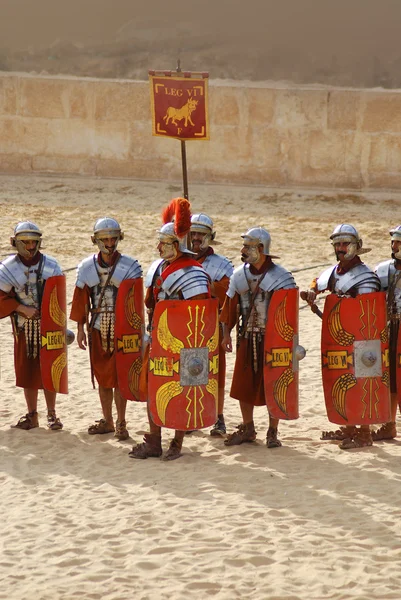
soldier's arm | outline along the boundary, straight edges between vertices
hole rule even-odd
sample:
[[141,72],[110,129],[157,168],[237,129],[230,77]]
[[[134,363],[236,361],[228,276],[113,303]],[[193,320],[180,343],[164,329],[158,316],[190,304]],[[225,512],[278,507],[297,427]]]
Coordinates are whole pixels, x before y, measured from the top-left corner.
[[35,318],[39,317],[40,313],[36,307],[32,306],[27,306],[19,302],[16,297],[13,291],[8,292],[0,291],[0,319],[9,316],[14,312],[19,314],[23,316],[28,319]]
[[219,302],[219,306],[221,309],[225,301],[226,295],[228,289],[230,278],[224,275],[219,281],[215,281],[211,283],[211,289],[212,297],[218,298]]
[[223,349],[227,352],[232,352],[232,343],[231,332],[233,328],[237,325],[237,318],[238,320],[237,311],[238,303],[239,301],[238,294],[235,294],[233,298],[226,296],[222,309],[220,317],[220,322],[222,323],[223,333],[222,345]]
[[87,309],[90,305],[90,296],[89,289],[86,284],[83,288],[75,287],[74,292],[70,316],[70,319],[74,321],[83,326],[86,321],[87,315]]

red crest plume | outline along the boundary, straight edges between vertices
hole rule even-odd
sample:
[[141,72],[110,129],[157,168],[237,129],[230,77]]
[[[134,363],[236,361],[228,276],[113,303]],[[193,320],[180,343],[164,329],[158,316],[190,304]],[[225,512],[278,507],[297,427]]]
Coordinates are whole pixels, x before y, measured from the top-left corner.
[[190,203],[187,199],[181,198],[174,198],[162,212],[162,216],[163,224],[174,222],[174,229],[177,237],[181,238],[189,233],[191,225],[191,220]]

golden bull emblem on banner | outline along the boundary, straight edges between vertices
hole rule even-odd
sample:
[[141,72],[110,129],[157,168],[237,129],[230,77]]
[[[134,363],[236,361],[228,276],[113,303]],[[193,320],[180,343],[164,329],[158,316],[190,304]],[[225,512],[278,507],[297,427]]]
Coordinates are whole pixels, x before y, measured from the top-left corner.
[[173,76],[172,72],[163,72],[149,71],[150,83],[153,135],[157,136],[170,137],[182,140],[209,140],[208,108],[208,73],[184,73],[180,76]]

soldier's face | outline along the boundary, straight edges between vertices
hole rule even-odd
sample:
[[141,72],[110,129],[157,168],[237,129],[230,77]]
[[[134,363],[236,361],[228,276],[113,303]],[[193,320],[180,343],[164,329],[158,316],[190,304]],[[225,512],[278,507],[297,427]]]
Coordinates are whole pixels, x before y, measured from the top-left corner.
[[190,233],[191,241],[192,251],[196,253],[197,254],[206,248],[205,247],[204,243],[207,234],[206,233],[196,232],[192,232]]
[[35,240],[23,240],[24,246],[25,244],[25,249],[29,254],[32,258],[35,255],[38,242]]
[[242,262],[246,263],[253,264],[257,263],[261,258],[260,249],[261,244],[257,245],[244,244],[241,250],[241,258]]
[[400,260],[401,258],[401,240],[392,240],[391,245],[392,253],[395,257],[396,258]]
[[177,252],[178,242],[169,242],[159,241],[157,248],[159,252],[161,258],[168,261],[173,261],[177,256]]
[[110,237],[106,238],[102,238],[102,243],[103,241],[104,246],[109,254],[113,254],[116,248],[117,242],[118,237]]
[[341,242],[334,243],[334,248],[336,256],[338,260],[343,260],[347,253],[350,242],[343,242],[345,241]]

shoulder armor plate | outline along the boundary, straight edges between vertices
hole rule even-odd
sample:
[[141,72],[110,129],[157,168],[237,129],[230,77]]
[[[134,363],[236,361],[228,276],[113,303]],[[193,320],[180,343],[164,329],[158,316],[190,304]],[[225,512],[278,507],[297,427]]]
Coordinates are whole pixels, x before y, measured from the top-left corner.
[[47,255],[43,255],[43,260],[42,279],[46,280],[53,276],[62,275],[62,271],[56,259],[52,257]]
[[77,269],[77,275],[76,286],[83,289],[86,284],[90,289],[91,288],[99,284],[100,280],[98,272],[96,266],[96,259],[98,255],[94,254],[84,259],[78,266]]
[[380,280],[382,290],[387,290],[389,286],[390,281],[392,277],[396,272],[395,263],[394,259],[390,259],[380,263],[375,267],[374,271]]
[[192,266],[181,268],[174,272],[166,278],[163,284],[163,289],[168,296],[171,296],[180,292],[183,295],[184,299],[189,299],[197,295],[208,293],[209,289],[209,277],[201,266],[197,267]]
[[380,290],[380,280],[368,266],[362,263],[358,265],[343,275],[337,282],[336,288],[343,293],[347,293],[352,288],[357,288],[362,287],[370,290],[371,291],[376,291]]
[[213,254],[208,256],[202,264],[202,266],[209,276],[212,281],[220,281],[224,276],[231,277],[234,269],[232,264],[226,257],[217,254]]
[[337,265],[335,265],[330,267],[321,273],[317,280],[317,291],[322,292],[328,289],[328,286],[330,278],[334,270],[336,269]]
[[152,263],[148,270],[147,274],[145,278],[145,287],[148,288],[152,286],[153,282],[155,276],[159,266],[161,266],[164,261],[164,259],[159,258]]
[[119,259],[110,281],[110,283],[118,288],[122,280],[129,279],[133,279],[137,278],[142,277],[142,269],[138,261],[125,254],[122,254]]
[[268,270],[263,278],[260,283],[260,289],[266,292],[270,292],[281,289],[288,289],[296,287],[295,281],[293,276],[290,272],[280,265],[273,264],[272,268]]

